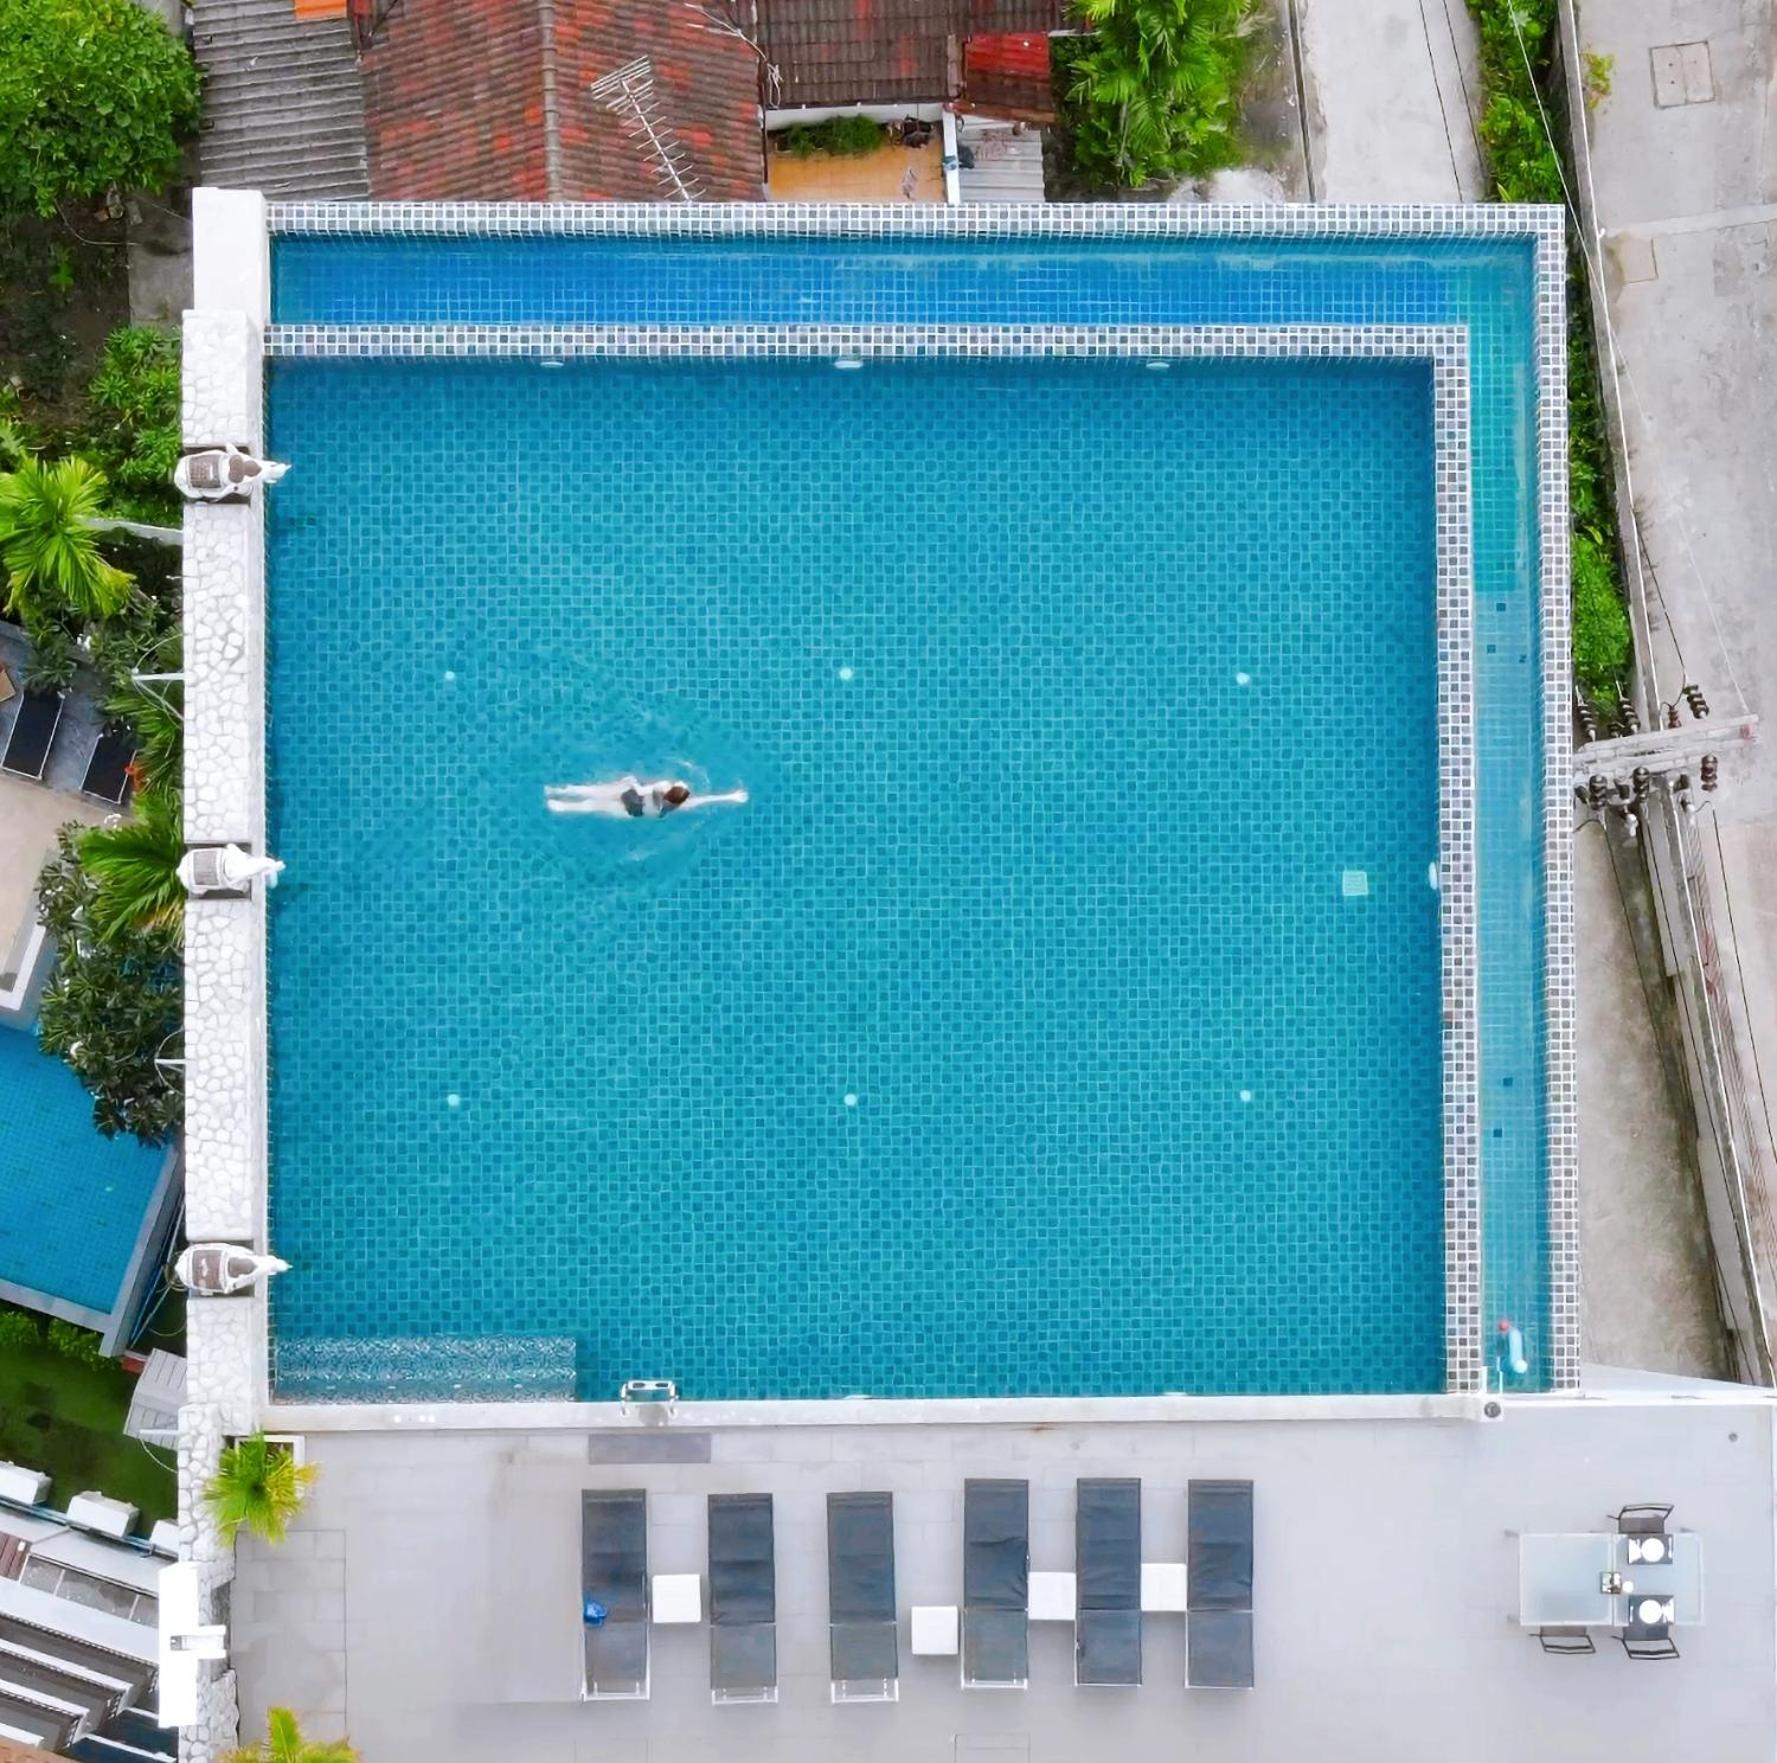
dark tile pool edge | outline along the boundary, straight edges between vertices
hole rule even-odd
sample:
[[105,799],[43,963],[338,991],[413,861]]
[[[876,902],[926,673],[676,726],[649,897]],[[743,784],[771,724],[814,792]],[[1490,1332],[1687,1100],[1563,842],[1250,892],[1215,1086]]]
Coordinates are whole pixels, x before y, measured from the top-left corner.
[[402,202],[295,200],[266,203],[267,226],[274,236],[390,235],[455,238],[581,237],[680,238],[845,236],[855,238],[985,238],[1386,237],[1433,236],[1563,239],[1565,218],[1558,207],[1511,204],[1235,204],[1143,205],[1068,203],[1009,205],[850,204]]
[[1578,1389],[1580,1381],[1580,1296],[1577,1073],[1575,1040],[1576,962],[1569,790],[1572,757],[1569,577],[1571,561],[1568,461],[1566,251],[1564,215],[1550,208],[1534,231],[1537,389],[1537,483],[1540,550],[1540,662],[1542,677],[1542,808],[1544,1008],[1543,1019],[1547,1133],[1545,1191],[1548,1268],[1549,1385],[1555,1391]]

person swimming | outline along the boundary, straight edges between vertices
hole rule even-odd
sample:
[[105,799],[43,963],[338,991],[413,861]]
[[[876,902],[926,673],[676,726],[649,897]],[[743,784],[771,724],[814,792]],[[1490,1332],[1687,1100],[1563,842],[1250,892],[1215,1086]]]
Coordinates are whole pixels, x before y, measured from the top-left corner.
[[750,798],[744,789],[700,796],[693,794],[689,786],[680,780],[642,781],[631,774],[613,782],[545,787],[546,806],[551,813],[599,815],[612,818],[662,818],[679,810],[745,803]]

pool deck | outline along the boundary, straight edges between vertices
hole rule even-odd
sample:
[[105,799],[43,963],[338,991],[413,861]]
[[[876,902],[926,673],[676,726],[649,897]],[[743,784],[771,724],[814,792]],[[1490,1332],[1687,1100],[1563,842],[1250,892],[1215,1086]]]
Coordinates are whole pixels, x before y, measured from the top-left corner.
[[[333,1435],[308,1441],[321,1478],[285,1547],[244,1544],[233,1594],[233,1648],[246,1731],[259,1731],[267,1702],[295,1705],[316,1735],[346,1730],[368,1760],[423,1754],[438,1763],[513,1757],[532,1763],[669,1763],[718,1755],[727,1763],[914,1763],[982,1756],[1048,1761],[1315,1756],[1333,1763],[1424,1755],[1431,1734],[1443,1763],[1684,1757],[1766,1763],[1777,1718],[1773,1407],[1752,1393],[1699,1384],[1668,1398],[1514,1401],[1501,1422],[1327,1422],[688,1431]],[[1033,1570],[1071,1568],[1075,1477],[1137,1474],[1143,1479],[1143,1560],[1183,1559],[1186,1481],[1231,1475],[1255,1482],[1255,1690],[1187,1691],[1181,1617],[1146,1618],[1144,1687],[1118,1696],[1074,1689],[1068,1624],[1033,1623],[1028,1692],[963,1692],[954,1660],[910,1656],[907,1608],[961,1601],[961,1484],[972,1475],[1030,1480]],[[706,1625],[655,1628],[648,1704],[579,1702],[579,1492],[638,1485],[648,1491],[651,1572],[705,1570],[704,1495],[768,1490],[776,1502],[781,1698],[777,1706],[711,1707]],[[1703,1539],[1706,1622],[1677,1632],[1682,1658],[1657,1668],[1631,1662],[1602,1630],[1595,1658],[1546,1657],[1517,1623],[1517,1532],[1600,1530],[1625,1501],[1674,1501],[1673,1524]],[[824,1496],[861,1487],[895,1493],[902,1694],[897,1706],[831,1706],[827,1686]],[[692,1461],[620,1461],[663,1446]]]

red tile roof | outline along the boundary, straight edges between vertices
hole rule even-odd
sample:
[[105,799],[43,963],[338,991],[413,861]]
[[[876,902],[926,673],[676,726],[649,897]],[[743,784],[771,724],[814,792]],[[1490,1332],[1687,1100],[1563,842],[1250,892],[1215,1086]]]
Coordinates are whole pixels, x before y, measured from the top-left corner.
[[763,180],[756,54],[746,42],[707,28],[703,16],[681,0],[397,0],[362,56],[372,196],[389,199],[655,199],[673,193],[656,172],[645,143],[625,132],[618,117],[587,95],[590,83],[641,56],[650,62],[658,116],[698,194],[712,200],[759,199]]
[[1064,27],[1065,0],[757,0],[760,46],[778,77],[768,102],[781,107],[942,101],[956,95],[961,45],[971,35],[1022,32],[1041,34]]

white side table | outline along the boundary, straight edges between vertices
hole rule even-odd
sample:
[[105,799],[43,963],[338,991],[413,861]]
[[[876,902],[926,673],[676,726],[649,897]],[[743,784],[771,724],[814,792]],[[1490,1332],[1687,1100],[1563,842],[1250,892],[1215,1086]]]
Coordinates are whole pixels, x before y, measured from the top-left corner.
[[700,1574],[656,1574],[652,1581],[652,1620],[656,1625],[695,1624],[702,1620]]
[[1031,1621],[1074,1621],[1076,1612],[1076,1575],[1072,1572],[1031,1572],[1029,1576],[1028,1614]]
[[959,1614],[956,1606],[912,1606],[911,1611],[911,1652],[917,1656],[955,1657],[959,1646]]
[[1187,1609],[1187,1569],[1184,1563],[1145,1563],[1141,1564],[1141,1583],[1140,1606],[1144,1613],[1184,1613]]

